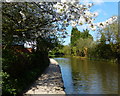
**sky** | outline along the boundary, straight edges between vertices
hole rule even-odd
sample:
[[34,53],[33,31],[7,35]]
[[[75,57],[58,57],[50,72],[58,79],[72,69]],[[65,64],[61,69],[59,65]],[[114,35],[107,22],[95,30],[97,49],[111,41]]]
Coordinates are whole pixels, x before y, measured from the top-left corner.
[[[95,23],[100,22],[102,22],[106,20],[115,15],[118,15],[118,2],[95,2],[94,1],[95,5],[91,7],[91,12],[97,11],[99,14],[96,18],[95,22],[94,20]],[[96,31],[90,31],[90,33],[93,37],[95,41],[96,39],[97,41],[98,35]],[[64,45],[68,45],[70,42],[70,37],[68,37],[64,39],[65,41],[66,42],[62,44]],[[68,30],[68,34],[71,34],[72,27],[70,26],[66,29]],[[76,27],[78,28],[78,30],[82,31],[84,27],[85,26]]]

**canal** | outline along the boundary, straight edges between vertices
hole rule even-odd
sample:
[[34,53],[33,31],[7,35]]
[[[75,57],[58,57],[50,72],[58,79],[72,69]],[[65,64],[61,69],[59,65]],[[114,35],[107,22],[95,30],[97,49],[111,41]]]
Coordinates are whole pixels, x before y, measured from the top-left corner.
[[109,61],[103,61],[91,60],[76,58],[55,58],[55,59],[59,64],[61,68],[62,75],[64,83],[65,91],[68,94],[117,94],[118,92],[118,69],[117,64],[108,62]]

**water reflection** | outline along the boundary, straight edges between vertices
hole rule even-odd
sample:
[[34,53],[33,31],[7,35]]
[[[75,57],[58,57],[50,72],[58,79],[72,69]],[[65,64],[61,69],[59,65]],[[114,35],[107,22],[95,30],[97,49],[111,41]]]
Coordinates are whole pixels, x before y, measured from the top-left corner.
[[59,63],[61,67],[63,78],[64,84],[66,89],[66,93],[71,94],[71,93],[80,94],[117,94],[118,92],[118,71],[117,64],[110,63],[106,61],[96,61],[84,59],[76,58],[56,58],[56,59]]
[[72,74],[71,70],[72,72],[71,67],[71,60],[68,58],[54,58],[59,62],[61,70],[64,83],[65,89],[65,91],[69,93],[69,94],[73,94],[74,90],[73,85]]

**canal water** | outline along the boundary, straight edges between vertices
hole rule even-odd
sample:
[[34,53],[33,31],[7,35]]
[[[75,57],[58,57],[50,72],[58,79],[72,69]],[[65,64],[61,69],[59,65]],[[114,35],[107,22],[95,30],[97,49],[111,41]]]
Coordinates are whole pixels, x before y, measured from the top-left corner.
[[65,91],[68,94],[118,94],[118,71],[117,64],[108,62],[109,61],[103,61],[91,60],[76,58],[55,58],[55,59],[59,64],[61,68],[62,75],[64,83]]

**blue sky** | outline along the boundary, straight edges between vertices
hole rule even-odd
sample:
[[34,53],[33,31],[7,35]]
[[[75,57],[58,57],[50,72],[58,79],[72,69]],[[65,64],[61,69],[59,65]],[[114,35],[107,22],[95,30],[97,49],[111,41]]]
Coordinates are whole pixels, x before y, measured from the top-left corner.
[[[95,5],[91,8],[91,12],[97,11],[99,14],[98,18],[97,16],[96,18],[95,23],[98,22],[102,22],[110,18],[110,17],[114,15],[118,15],[118,2],[98,2],[100,3],[96,3],[96,5]],[[93,37],[95,41],[97,38],[97,32],[95,31],[90,31],[90,33]],[[64,45],[68,45],[70,42],[70,37],[66,37],[68,38],[65,38],[65,42]],[[71,34],[71,30],[72,28],[70,25],[67,29],[69,34]],[[84,29],[81,27],[80,27],[77,29],[81,31]]]

